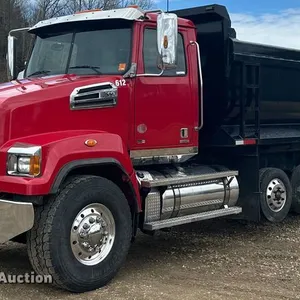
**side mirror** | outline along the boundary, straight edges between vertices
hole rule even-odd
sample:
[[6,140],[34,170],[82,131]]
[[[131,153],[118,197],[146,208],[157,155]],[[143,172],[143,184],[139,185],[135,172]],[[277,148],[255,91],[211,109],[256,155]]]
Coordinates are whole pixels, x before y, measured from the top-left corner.
[[12,80],[16,79],[17,78],[16,69],[16,48],[15,46],[16,42],[16,38],[12,36],[8,36],[8,46],[7,59],[8,77]]
[[158,16],[157,23],[157,37],[158,51],[161,57],[163,65],[163,69],[176,68],[177,64],[177,55],[178,33],[178,18],[176,14],[168,13],[162,13]]

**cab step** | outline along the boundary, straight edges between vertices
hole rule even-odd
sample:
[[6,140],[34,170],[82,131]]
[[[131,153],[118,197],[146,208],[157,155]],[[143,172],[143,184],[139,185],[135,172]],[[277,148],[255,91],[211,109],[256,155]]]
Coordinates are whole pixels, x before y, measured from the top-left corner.
[[234,215],[238,214],[242,212],[242,208],[240,207],[231,207],[229,208],[224,208],[222,209],[205,212],[175,218],[145,223],[143,227],[145,231],[146,230],[152,231],[181,225],[210,219],[222,217],[230,215]]

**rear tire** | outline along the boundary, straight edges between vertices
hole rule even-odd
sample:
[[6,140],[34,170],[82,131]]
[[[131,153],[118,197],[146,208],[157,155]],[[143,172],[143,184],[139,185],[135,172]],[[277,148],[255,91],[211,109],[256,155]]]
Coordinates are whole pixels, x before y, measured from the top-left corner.
[[269,221],[274,223],[283,221],[287,216],[289,212],[292,202],[292,190],[290,182],[288,177],[285,172],[279,169],[271,168],[260,169],[260,187],[261,193],[260,198],[261,210],[264,217]]
[[292,205],[291,209],[298,214],[300,214],[300,166],[297,166],[293,172],[291,177],[292,193]]
[[27,241],[29,258],[35,271],[41,275],[52,275],[53,281],[58,287],[74,292],[83,292],[93,290],[104,286],[114,277],[124,261],[128,252],[132,235],[132,225],[130,209],[127,200],[124,195],[114,183],[104,178],[92,176],[79,176],[73,178],[60,192],[54,199],[50,199],[45,205],[36,208],[36,214],[35,223],[31,231],[29,231]]

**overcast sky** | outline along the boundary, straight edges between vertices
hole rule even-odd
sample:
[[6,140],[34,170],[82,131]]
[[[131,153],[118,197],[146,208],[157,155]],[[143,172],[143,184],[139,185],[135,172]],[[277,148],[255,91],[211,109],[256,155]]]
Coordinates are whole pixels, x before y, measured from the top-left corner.
[[[216,3],[224,5],[228,8],[239,39],[261,43],[264,43],[300,49],[300,0],[227,0],[211,1],[211,2],[200,0],[170,0],[170,10],[186,8]],[[165,9],[167,0],[156,0],[158,7]]]

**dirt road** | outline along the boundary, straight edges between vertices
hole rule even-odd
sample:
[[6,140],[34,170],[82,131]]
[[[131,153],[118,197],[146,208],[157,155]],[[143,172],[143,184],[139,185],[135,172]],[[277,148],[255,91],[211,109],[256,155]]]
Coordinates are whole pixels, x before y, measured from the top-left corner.
[[[127,262],[113,282],[108,286],[100,290],[84,294],[72,294],[56,289],[50,285],[16,285],[8,284],[0,286],[0,299],[34,299],[45,299],[99,300],[152,299],[156,300],[215,299],[300,299],[300,216],[291,216],[284,224],[269,225],[242,224],[235,221],[219,220],[196,224],[179,228],[169,232],[160,232],[154,237],[147,236],[140,234],[131,249]],[[0,272],[5,272],[11,274],[22,274],[32,271],[27,256],[25,246],[19,244],[9,243],[0,247]]]

